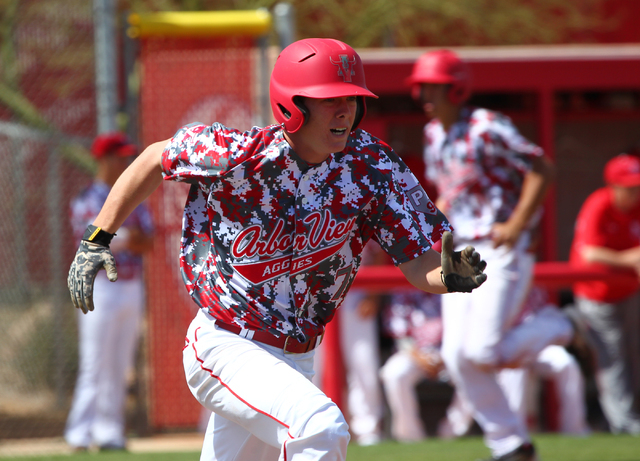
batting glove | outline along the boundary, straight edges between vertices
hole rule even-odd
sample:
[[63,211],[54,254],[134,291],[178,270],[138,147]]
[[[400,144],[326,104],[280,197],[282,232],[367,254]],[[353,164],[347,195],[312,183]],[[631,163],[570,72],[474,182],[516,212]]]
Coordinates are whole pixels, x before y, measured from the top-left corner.
[[85,314],[89,311],[94,311],[93,296],[93,288],[95,279],[99,271],[105,268],[109,281],[114,282],[118,279],[115,259],[108,246],[108,242],[101,238],[101,243],[96,243],[91,241],[91,236],[86,239],[87,233],[85,231],[85,236],[81,242],[70,268],[67,281],[72,301],[75,307],[82,310]]
[[445,232],[442,237],[441,266],[441,275],[443,283],[449,292],[470,292],[481,285],[486,280],[487,276],[483,271],[486,267],[486,262],[482,260],[478,252],[472,246],[468,246],[461,251],[453,252],[453,235],[449,232]]

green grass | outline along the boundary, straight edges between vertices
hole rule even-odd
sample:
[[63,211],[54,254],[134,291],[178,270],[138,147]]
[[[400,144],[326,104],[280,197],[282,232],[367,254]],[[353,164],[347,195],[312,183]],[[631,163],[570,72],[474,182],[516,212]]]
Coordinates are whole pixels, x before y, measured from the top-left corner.
[[[586,438],[574,438],[551,434],[534,435],[534,441],[538,450],[541,461],[640,461],[640,437],[618,436],[607,434],[596,434]],[[445,440],[435,439],[413,444],[402,444],[391,442],[386,442],[376,446],[369,447],[349,446],[348,461],[473,461],[487,457],[489,453],[480,437],[469,437],[456,440]],[[138,461],[199,461],[199,452],[153,453],[134,453],[110,452],[108,453],[90,453],[54,456],[22,457],[14,458],[19,461]]]
[[[541,461],[640,461],[640,437],[622,436],[615,436],[607,434],[598,434],[585,438],[575,438],[552,434],[534,435],[534,441]],[[434,439],[415,444],[408,444],[386,443],[372,447],[350,447],[348,455],[348,461],[473,461],[489,457],[489,451],[479,436],[453,440]]]

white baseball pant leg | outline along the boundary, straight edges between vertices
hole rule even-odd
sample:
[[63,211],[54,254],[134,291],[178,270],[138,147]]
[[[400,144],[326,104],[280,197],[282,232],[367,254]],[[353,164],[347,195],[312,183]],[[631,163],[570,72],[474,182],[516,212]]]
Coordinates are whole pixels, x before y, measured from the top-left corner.
[[391,414],[391,433],[395,440],[402,442],[414,442],[427,438],[420,412],[419,402],[416,390],[416,385],[427,376],[411,356],[409,352],[399,351],[387,359],[380,371],[380,375]]
[[127,373],[133,366],[137,341],[144,311],[143,298],[143,283],[141,279],[123,280],[113,283],[108,280],[102,271],[95,280],[94,289],[94,310],[85,314],[79,311],[79,371],[72,404],[65,431],[65,439],[72,446],[87,447],[91,444],[125,446],[125,403],[127,387]]
[[[508,400],[498,382],[496,373],[487,368],[502,363],[500,344],[511,323],[520,310],[532,278],[533,258],[527,254],[528,236],[524,235],[512,250],[501,247],[494,249],[491,241],[472,242],[487,264],[487,281],[471,293],[453,293],[442,296],[443,326],[443,337],[442,356],[457,389],[473,408],[475,418],[483,430],[486,444],[495,456],[500,456],[513,450],[530,439],[526,427],[519,416],[510,408]],[[461,243],[460,248],[464,247],[467,243]]]
[[[438,430],[439,436],[446,438],[460,437],[465,435],[470,429],[474,421],[472,407],[461,397],[460,393],[456,391],[450,404],[447,410],[446,416],[440,424]],[[510,407],[521,417],[526,424],[527,411],[525,398],[526,392],[526,384],[528,377],[527,370],[519,369],[503,369],[497,372],[497,379],[504,392]]]
[[310,381],[313,374],[313,351],[302,354],[286,354],[280,349],[255,342],[216,327],[212,317],[200,310],[188,329],[183,356],[186,378],[191,391],[199,402],[214,413],[206,430],[201,460],[234,461],[276,460],[285,461],[309,461],[313,460],[340,461],[345,460],[349,437],[348,426],[338,407]]
[[446,415],[441,421],[438,426],[438,436],[446,439],[450,438],[461,437],[468,433],[474,421],[473,415],[473,411],[469,403],[463,400],[459,392],[455,389],[452,400],[447,409]]
[[341,317],[340,330],[341,347],[346,373],[348,392],[349,426],[358,444],[367,445],[378,443],[381,438],[381,424],[383,404],[381,387],[378,377],[378,373],[380,366],[380,360],[377,316],[364,318],[358,314],[358,305],[367,292],[359,290],[352,290],[346,297],[338,313]]
[[528,370],[523,368],[506,368],[499,371],[497,374],[498,381],[504,392],[510,407],[521,419],[523,424],[527,427],[528,410],[527,405],[526,394],[527,390]]
[[517,363],[523,366],[528,366],[536,362],[540,353],[549,345],[567,345],[571,340],[574,333],[572,324],[559,308],[552,305],[548,305],[535,314],[505,333],[504,337],[499,346],[499,353],[505,363]]
[[563,434],[577,436],[586,436],[591,433],[587,422],[584,379],[578,363],[574,357],[566,351],[564,347],[556,345],[549,345],[542,351],[532,365],[533,371],[540,376],[550,380],[554,383],[559,399],[559,408],[560,430]]

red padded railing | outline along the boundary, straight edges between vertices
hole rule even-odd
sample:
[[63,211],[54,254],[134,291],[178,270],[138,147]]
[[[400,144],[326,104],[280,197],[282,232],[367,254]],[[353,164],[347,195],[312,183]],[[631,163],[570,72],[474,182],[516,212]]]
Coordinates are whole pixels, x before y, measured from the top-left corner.
[[[616,284],[624,284],[633,283],[637,278],[633,271],[608,269],[596,267],[584,267],[572,265],[568,262],[556,261],[536,263],[534,270],[534,284],[551,289],[570,288],[575,282],[584,281],[604,281]],[[387,291],[397,288],[407,288],[411,286],[402,273],[396,266],[367,266],[360,269],[353,283],[353,288],[367,289],[380,292]]]

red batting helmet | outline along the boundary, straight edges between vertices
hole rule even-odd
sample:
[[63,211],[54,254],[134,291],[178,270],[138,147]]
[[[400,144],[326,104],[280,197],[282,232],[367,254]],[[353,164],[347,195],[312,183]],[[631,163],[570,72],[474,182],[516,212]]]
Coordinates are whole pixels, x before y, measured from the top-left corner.
[[109,132],[98,135],[94,140],[91,147],[91,151],[94,157],[98,159],[108,156],[112,156],[127,157],[137,155],[137,147],[129,141],[125,134],[118,132]]
[[424,83],[447,84],[451,85],[448,95],[450,102],[454,104],[459,104],[463,102],[470,96],[471,90],[471,79],[469,67],[453,52],[449,50],[438,50],[425,53],[419,57],[414,66],[411,76],[407,79],[407,83],[412,86],[412,95],[415,99],[419,99],[420,95],[420,84]]
[[273,70],[270,83],[270,100],[275,119],[284,126],[287,132],[293,133],[300,129],[309,115],[300,97],[306,97],[319,99],[352,96],[357,96],[358,106],[352,130],[355,129],[366,113],[365,96],[378,97],[367,89],[362,62],[359,56],[349,45],[334,39],[311,38],[297,41],[287,47],[280,53]]

